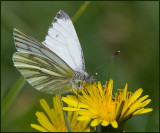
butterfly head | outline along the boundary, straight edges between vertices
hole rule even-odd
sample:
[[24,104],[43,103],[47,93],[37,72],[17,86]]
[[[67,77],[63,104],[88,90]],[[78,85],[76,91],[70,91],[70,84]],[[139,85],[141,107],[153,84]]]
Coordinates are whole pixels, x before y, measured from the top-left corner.
[[85,71],[79,71],[81,72],[77,71],[74,73],[74,76],[72,80],[72,84],[73,88],[77,88],[77,90],[81,90],[83,88],[87,85],[90,85],[94,83],[94,79],[93,76],[88,75]]
[[85,81],[86,83],[91,85],[92,84],[93,84],[95,80],[93,76],[87,75],[85,79]]

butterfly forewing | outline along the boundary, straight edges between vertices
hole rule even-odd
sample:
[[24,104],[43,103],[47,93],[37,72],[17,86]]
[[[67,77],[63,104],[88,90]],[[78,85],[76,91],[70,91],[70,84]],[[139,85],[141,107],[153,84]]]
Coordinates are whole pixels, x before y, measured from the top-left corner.
[[69,16],[64,12],[62,10],[58,12],[51,25],[48,31],[48,33],[43,44],[49,48],[67,63],[73,70],[77,71],[81,70],[85,70],[85,65],[83,56],[83,52],[75,30],[71,20]]
[[72,72],[61,66],[55,62],[49,60],[43,57],[37,55],[26,53],[16,52],[13,57],[14,64],[18,69],[21,73],[32,86],[38,90],[48,93],[49,93],[53,94],[58,92],[59,90],[61,93],[61,89],[65,89],[66,92],[71,90],[69,90],[69,88],[71,89],[70,79],[71,79],[73,75]]

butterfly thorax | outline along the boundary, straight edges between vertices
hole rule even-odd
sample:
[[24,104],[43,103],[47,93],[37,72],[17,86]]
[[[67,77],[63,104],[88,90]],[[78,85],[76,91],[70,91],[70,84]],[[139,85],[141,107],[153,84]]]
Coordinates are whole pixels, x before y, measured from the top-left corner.
[[79,90],[83,88],[87,85],[90,85],[94,83],[94,81],[93,76],[88,75],[85,71],[79,71],[81,72],[76,71],[74,72],[74,76],[71,80],[72,86],[72,88]]

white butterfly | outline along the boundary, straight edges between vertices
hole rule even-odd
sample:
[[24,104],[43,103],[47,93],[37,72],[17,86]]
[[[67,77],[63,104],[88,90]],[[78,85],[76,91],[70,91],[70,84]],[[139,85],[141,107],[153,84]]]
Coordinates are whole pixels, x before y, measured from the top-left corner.
[[60,10],[57,14],[53,21],[51,26],[48,31],[45,40],[41,43],[17,29],[14,29],[14,33],[13,31],[15,45],[18,52],[14,53],[13,58],[14,66],[18,68],[18,69],[28,82],[30,84],[35,88],[40,91],[52,94],[58,93],[59,91],[62,93],[70,92],[73,88],[79,90],[89,84],[92,84],[94,81],[93,77],[88,75],[85,71],[85,65],[82,48],[81,47],[77,35],[70,18],[66,13]]

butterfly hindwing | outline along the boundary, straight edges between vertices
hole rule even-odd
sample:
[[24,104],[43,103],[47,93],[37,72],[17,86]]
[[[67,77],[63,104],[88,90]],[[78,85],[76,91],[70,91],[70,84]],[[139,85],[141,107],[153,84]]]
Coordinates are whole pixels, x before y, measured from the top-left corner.
[[61,65],[66,68],[70,70],[70,71],[74,71],[69,67],[69,65],[64,62],[61,58],[48,48],[44,45],[33,38],[27,35],[21,31],[17,29],[14,29],[13,33],[15,45],[18,52],[21,52],[33,54],[43,57],[51,61],[57,62],[60,66]]
[[58,91],[60,91],[65,88],[65,92],[70,91],[69,88],[71,88],[70,80],[72,77],[73,76],[72,72],[61,66],[55,62],[49,60],[43,57],[37,55],[26,53],[16,52],[13,56],[14,65],[15,65],[28,82],[35,88],[40,91],[52,94],[58,93]]

